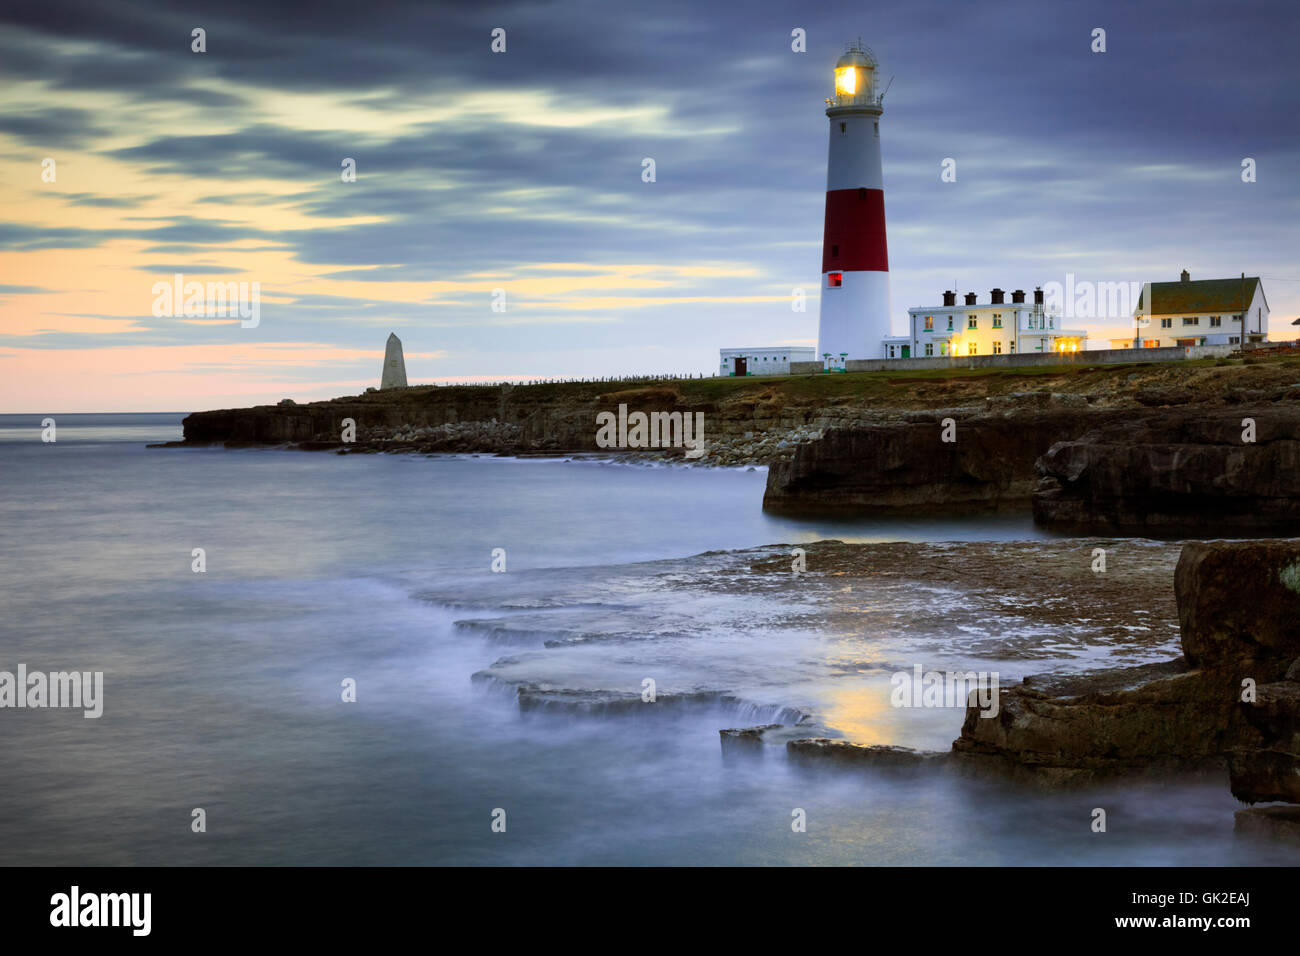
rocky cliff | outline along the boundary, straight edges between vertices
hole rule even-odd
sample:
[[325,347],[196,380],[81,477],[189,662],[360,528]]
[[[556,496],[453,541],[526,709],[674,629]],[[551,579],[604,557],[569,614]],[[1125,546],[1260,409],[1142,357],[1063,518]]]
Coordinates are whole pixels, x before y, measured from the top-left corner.
[[1093,427],[1087,433],[1053,445],[1036,464],[1040,479],[1032,499],[1035,521],[1054,530],[1091,534],[1276,534],[1300,532],[1300,404],[1288,401],[1269,405],[1229,408],[1171,408]]
[[[1052,369],[792,376],[763,379],[685,379],[633,384],[586,382],[396,388],[328,401],[199,412],[184,419],[184,444],[283,445],[348,452],[477,452],[507,454],[609,452],[679,457],[683,450],[598,449],[596,415],[625,405],[633,411],[703,413],[705,454],[694,463],[706,465],[771,464],[764,506],[792,513],[924,514],[1031,507],[1045,525],[1070,530],[1198,535],[1220,530],[1204,524],[1205,515],[1221,515],[1250,532],[1271,533],[1291,527],[1297,479],[1297,358],[1240,359],[1155,365],[1063,367]],[[1240,447],[1240,421],[1250,410],[1258,421],[1256,443],[1245,451]],[[343,419],[356,422],[355,442],[342,443]],[[955,441],[943,442],[943,418],[956,421]]]
[[1127,412],[1092,409],[1079,402],[1073,408],[1044,395],[1036,407],[1022,405],[997,414],[913,413],[907,421],[864,425],[828,431],[822,438],[800,445],[789,460],[778,461],[770,467],[763,505],[766,510],[787,513],[847,513],[857,515],[889,515],[967,513],[973,510],[1028,509],[1036,482],[1035,463],[1054,443],[1074,437],[1091,425],[1114,421]]
[[1269,536],[1300,533],[1300,402],[1285,400],[1266,405],[1113,408],[1071,407],[1054,398],[1044,406],[1020,406],[994,414],[964,414],[960,411],[902,414],[903,421],[856,424],[827,431],[821,438],[800,445],[791,456],[771,464],[763,507],[783,513],[841,513],[857,515],[925,515],[1032,507],[1035,522],[1057,531],[1095,535],[1122,534],[1175,537],[1222,535]]
[[1232,697],[1241,715],[1258,739],[1249,746],[1237,745],[1227,749],[1232,794],[1247,802],[1279,800],[1300,803],[1300,542],[1187,544],[1175,572],[1184,649],[1188,660],[1205,671],[1220,671],[1233,675]]
[[1231,769],[1233,794],[1248,800],[1300,800],[1300,789],[1293,783],[1300,768],[1300,747],[1294,730],[1300,722],[1300,666],[1300,541],[1188,543],[1181,553],[1174,578],[1184,656],[1170,662],[1063,677],[1038,675],[1002,692],[1000,711],[992,719],[970,706],[954,751],[968,759],[992,761],[1005,768],[1028,772],[1045,783],[1087,783],[1099,777],[1136,772]]
[[344,419],[352,419],[356,425],[356,439],[359,446],[378,441],[408,444],[448,445],[475,451],[566,449],[577,450],[595,446],[591,411],[599,393],[557,396],[534,393],[527,402],[513,402],[511,386],[495,388],[448,388],[420,387],[396,389],[302,405],[292,404],[197,412],[183,419],[184,441],[188,444],[341,444]]

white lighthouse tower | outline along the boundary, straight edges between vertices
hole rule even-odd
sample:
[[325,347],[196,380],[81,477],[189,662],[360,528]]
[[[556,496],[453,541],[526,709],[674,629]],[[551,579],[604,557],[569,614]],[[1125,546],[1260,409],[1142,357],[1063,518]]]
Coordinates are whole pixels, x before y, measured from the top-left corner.
[[878,63],[873,53],[859,41],[837,60],[834,70],[835,98],[825,100],[830,124],[818,355],[837,368],[843,359],[882,358],[882,339],[891,333],[889,281],[879,123],[884,92],[878,89]]

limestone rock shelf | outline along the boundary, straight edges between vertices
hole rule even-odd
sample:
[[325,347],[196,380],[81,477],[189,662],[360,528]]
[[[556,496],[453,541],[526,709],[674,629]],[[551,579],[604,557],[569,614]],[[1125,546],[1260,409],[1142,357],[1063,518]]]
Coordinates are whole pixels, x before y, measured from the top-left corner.
[[997,717],[983,718],[977,708],[970,707],[953,751],[1032,772],[1054,783],[1085,783],[1120,774],[1228,770],[1233,795],[1248,802],[1300,799],[1300,647],[1300,541],[1281,542],[1194,542],[1184,546],[1174,576],[1184,656],[1173,661],[1067,677],[1031,677],[1003,692]]

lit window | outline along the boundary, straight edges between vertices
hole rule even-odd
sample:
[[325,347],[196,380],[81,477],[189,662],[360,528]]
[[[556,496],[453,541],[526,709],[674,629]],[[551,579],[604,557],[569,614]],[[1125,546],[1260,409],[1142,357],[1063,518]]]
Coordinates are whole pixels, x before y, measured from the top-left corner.
[[995,340],[993,343],[993,352],[996,354],[1000,354],[1002,351],[1002,344],[1000,340]]
[[842,287],[842,273],[838,272],[828,273],[828,287]]
[[933,316],[926,316],[924,322],[924,329],[927,331],[933,331]]
[[857,86],[857,69],[852,66],[846,66],[835,71],[835,91],[837,95],[846,95],[851,96],[856,94]]
[[977,355],[977,343],[973,342],[968,343],[968,355]]

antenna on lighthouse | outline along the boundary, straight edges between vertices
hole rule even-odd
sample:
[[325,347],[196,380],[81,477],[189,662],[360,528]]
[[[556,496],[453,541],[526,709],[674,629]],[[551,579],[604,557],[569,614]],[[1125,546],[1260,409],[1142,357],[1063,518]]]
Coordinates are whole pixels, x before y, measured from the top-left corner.
[[885,95],[888,91],[893,82],[894,76],[891,76],[889,81],[886,86],[885,90],[881,92],[879,96],[878,101],[882,103]]

